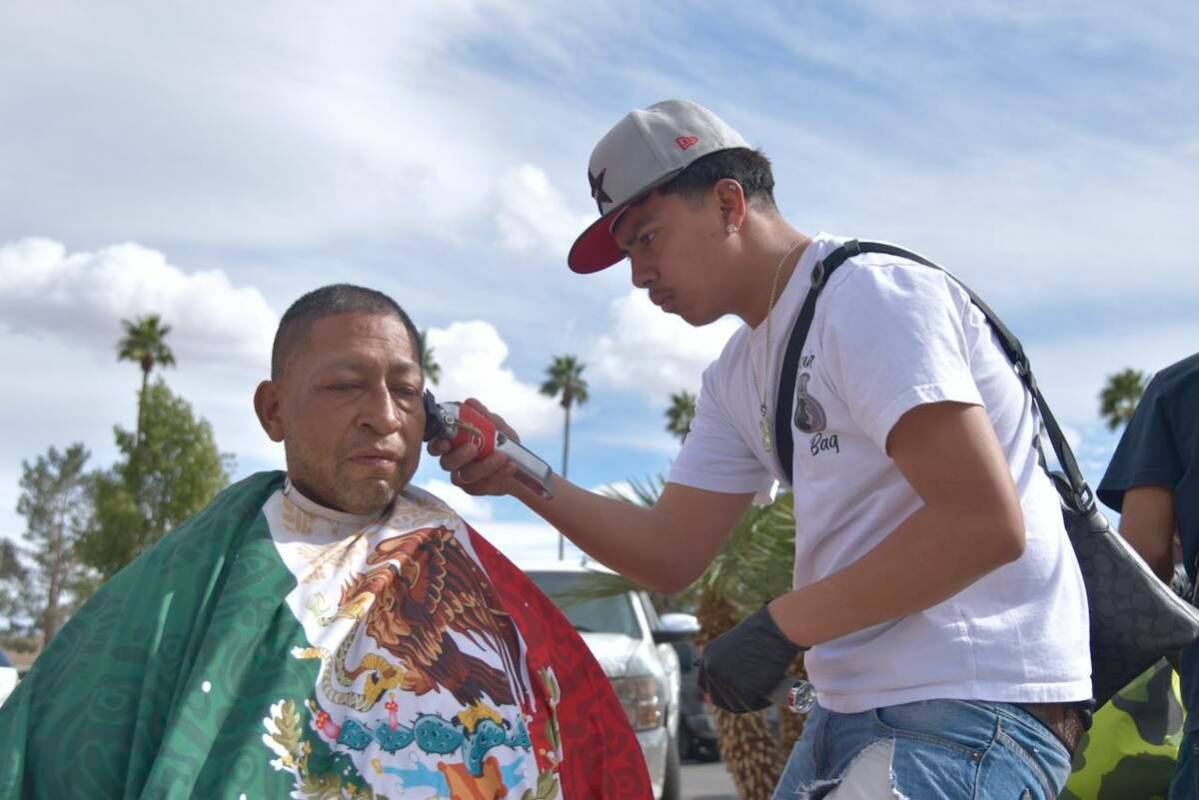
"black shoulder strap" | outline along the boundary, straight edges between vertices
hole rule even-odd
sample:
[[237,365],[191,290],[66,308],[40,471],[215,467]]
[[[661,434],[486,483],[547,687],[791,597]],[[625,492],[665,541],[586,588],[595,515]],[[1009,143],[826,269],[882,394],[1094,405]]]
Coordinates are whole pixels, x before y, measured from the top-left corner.
[[838,248],[815,266],[812,277],[812,285],[791,332],[782,365],[775,414],[775,443],[782,468],[790,483],[793,479],[793,444],[791,424],[799,362],[813,318],[817,300],[832,273],[848,259],[863,253],[880,253],[897,256],[944,272],[957,282],[986,317],[1017,373],[1029,391],[1046,429],[1050,442],[1072,490],[1075,511],[1088,512],[1094,503],[1093,495],[1082,475],[1070,446],[1046,402],[1034,377],[1027,357],[1020,342],[987,305],[968,287],[937,264],[917,254],[891,244],[851,240]]
[[837,248],[814,266],[811,278],[811,286],[792,329],[782,364],[775,409],[774,440],[777,454],[789,484],[793,484],[793,442],[791,421],[794,405],[796,383],[800,358],[814,315],[816,302],[829,278],[846,260],[863,252],[860,241],[852,240]]

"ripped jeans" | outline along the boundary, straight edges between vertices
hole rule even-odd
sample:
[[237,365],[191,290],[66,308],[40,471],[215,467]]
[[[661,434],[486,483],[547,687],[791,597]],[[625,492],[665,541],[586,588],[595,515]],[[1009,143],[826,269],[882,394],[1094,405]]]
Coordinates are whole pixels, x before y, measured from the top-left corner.
[[[876,760],[881,751],[891,762],[880,767],[882,783],[889,778],[892,797],[918,800],[1052,800],[1057,797],[1072,770],[1069,753],[1052,732],[1016,704],[933,699],[854,714],[838,714],[816,706],[809,715],[801,738],[794,748],[774,794],[774,800],[817,800],[827,797],[840,784],[861,752],[874,745],[868,757]],[[888,796],[868,793],[859,796]]]

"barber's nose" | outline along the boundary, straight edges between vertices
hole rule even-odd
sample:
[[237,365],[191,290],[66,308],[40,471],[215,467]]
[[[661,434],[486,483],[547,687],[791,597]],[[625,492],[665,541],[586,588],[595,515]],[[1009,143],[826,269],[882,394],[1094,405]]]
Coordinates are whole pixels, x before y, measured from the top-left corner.
[[657,274],[649,259],[642,257],[630,257],[631,273],[632,282],[635,287],[641,289],[646,289],[651,288],[657,278]]

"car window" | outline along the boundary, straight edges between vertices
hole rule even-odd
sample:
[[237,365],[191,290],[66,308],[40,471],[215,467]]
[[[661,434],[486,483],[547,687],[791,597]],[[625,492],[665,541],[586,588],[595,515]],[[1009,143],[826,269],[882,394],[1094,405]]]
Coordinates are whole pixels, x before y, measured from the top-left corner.
[[628,592],[606,597],[582,600],[576,594],[586,586],[587,573],[553,572],[528,572],[527,574],[542,591],[554,601],[577,630],[587,632],[623,634],[635,638],[642,638],[642,633]]

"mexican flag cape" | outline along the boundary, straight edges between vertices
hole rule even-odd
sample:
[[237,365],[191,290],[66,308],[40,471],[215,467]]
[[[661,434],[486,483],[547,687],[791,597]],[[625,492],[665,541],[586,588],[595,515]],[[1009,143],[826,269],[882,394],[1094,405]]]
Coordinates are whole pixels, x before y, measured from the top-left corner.
[[260,473],[228,488],[203,510],[104,585],[64,627],[0,710],[0,798],[311,798],[526,800],[650,797],[649,782],[639,745],[607,679],[570,623],[525,576],[437,498],[409,487],[385,515],[368,520],[324,509],[294,491],[282,473]]

